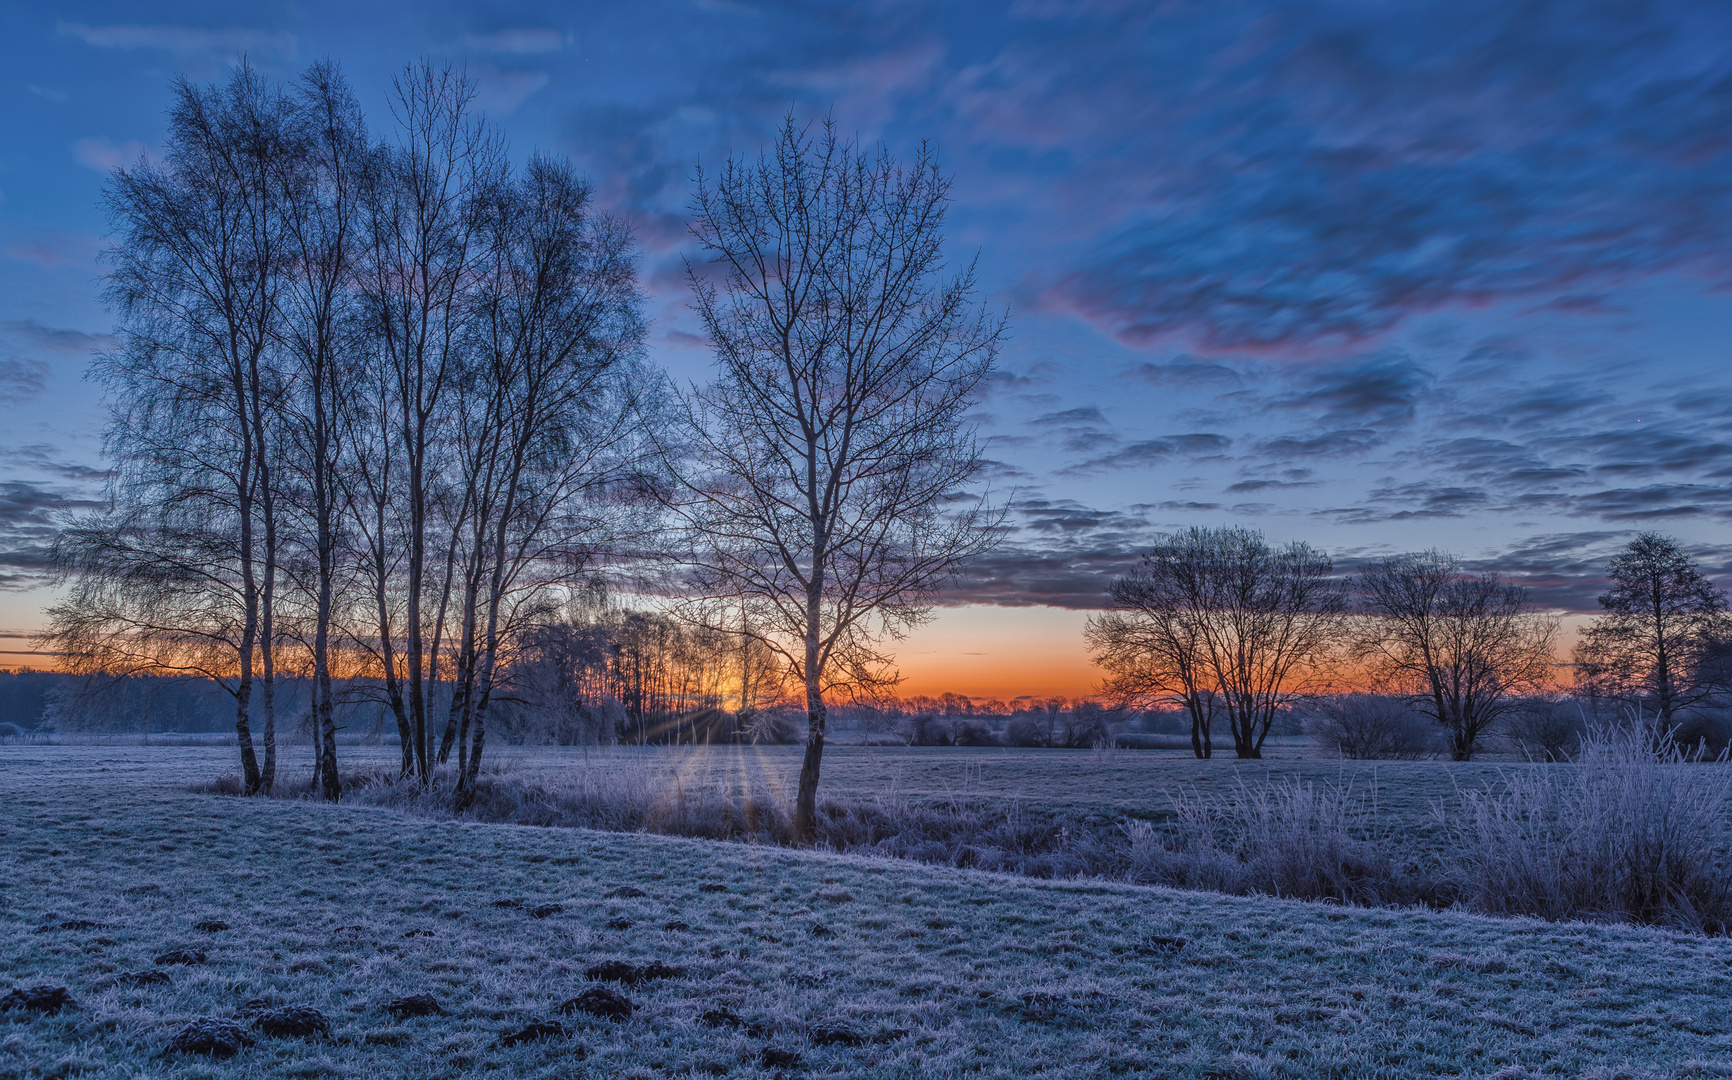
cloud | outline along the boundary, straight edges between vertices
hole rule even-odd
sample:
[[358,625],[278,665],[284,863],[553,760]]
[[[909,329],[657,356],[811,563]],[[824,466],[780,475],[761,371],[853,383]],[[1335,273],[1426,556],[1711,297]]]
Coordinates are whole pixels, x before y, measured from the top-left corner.
[[570,42],[569,36],[562,31],[550,28],[513,28],[478,34],[465,34],[457,42],[458,48],[478,52],[518,55],[537,55],[563,50]]
[[955,604],[994,604],[1004,606],[1046,606],[1093,611],[1104,606],[1110,581],[1133,567],[1140,553],[1129,546],[1109,545],[1057,550],[1007,548],[970,561],[964,578],[944,593],[943,602]]
[[1440,485],[1427,481],[1374,488],[1369,494],[1368,501],[1389,507],[1384,520],[1402,520],[1416,518],[1451,518],[1486,509],[1490,501],[1488,494],[1480,489]]
[[1638,488],[1607,489],[1582,495],[1573,500],[1573,510],[1577,515],[1596,516],[1609,521],[1642,521],[1698,517],[1710,514],[1732,517],[1732,488],[1685,484],[1677,485],[1656,484]]
[[1165,463],[1176,458],[1192,461],[1224,454],[1233,443],[1230,437],[1214,433],[1186,433],[1138,441],[1061,470],[1059,475],[1078,476],[1115,469],[1144,468]]
[[549,83],[550,77],[545,71],[519,71],[505,70],[490,64],[478,64],[469,66],[468,72],[476,79],[476,106],[478,110],[497,118],[511,115],[530,98]]
[[0,404],[16,404],[39,395],[44,391],[55,360],[86,360],[95,352],[113,343],[107,335],[94,335],[74,330],[47,327],[30,320],[0,322]]
[[1337,457],[1361,454],[1382,444],[1385,438],[1378,433],[1368,429],[1345,429],[1310,434],[1290,434],[1269,439],[1256,444],[1257,452],[1267,458],[1280,461],[1296,457],[1326,456]]
[[37,587],[46,580],[52,565],[52,546],[59,529],[59,516],[73,511],[94,509],[100,505],[97,501],[22,481],[0,481],[0,589],[14,590]]
[[78,139],[72,145],[73,158],[80,164],[105,174],[109,173],[118,168],[128,168],[137,164],[141,159],[150,156],[144,143],[133,141],[117,142],[105,136],[95,136]]
[[31,94],[57,104],[67,104],[70,99],[69,94],[64,90],[32,84],[27,84],[26,89]]
[[50,366],[38,360],[0,358],[0,404],[12,405],[36,396],[44,391]]
[[1284,374],[1296,390],[1269,402],[1269,407],[1311,413],[1323,422],[1336,426],[1378,426],[1389,427],[1410,422],[1421,399],[1429,392],[1435,379],[1427,369],[1405,356],[1393,355],[1341,363],[1288,369]]
[[111,475],[109,471],[81,463],[65,460],[63,449],[47,444],[34,444],[17,447],[0,447],[0,460],[10,465],[63,479],[84,482],[98,482],[106,479]]
[[1258,479],[1237,482],[1226,488],[1228,493],[1241,494],[1265,491],[1312,487],[1318,486],[1318,482],[1303,480],[1294,481],[1270,479]]
[[1219,362],[1204,361],[1189,357],[1182,357],[1166,363],[1141,362],[1127,372],[1129,377],[1158,386],[1188,388],[1236,387],[1243,383],[1245,376],[1233,367]]
[[297,40],[291,33],[239,27],[211,28],[166,24],[119,24],[99,26],[61,21],[56,28],[60,34],[77,38],[94,47],[116,49],[155,49],[169,52],[183,65],[204,76],[223,64],[233,64],[244,56],[286,62],[295,59]]
[[1072,500],[1029,499],[1016,504],[1014,511],[1025,520],[1025,528],[1040,533],[1078,534],[1111,531],[1120,533],[1133,531],[1148,525],[1143,518],[1118,511],[1093,509]]
[[997,55],[959,74],[956,104],[988,147],[1046,157],[1055,163],[1048,189],[1058,234],[1095,236],[1073,262],[1041,271],[1027,285],[1052,310],[1076,314],[1133,345],[1172,343],[1205,353],[1315,352],[1373,342],[1417,313],[1511,301],[1598,318],[1598,297],[1659,274],[1689,274],[1716,286],[1732,285],[1732,145],[1723,135],[1732,116],[1732,52],[1717,46],[1732,30],[1732,8],[1614,1],[1585,16],[1573,5],[1424,2],[1376,7],[1298,0],[1280,4],[1178,4],[1081,7],[1015,35]]
[[1097,407],[1091,405],[1078,407],[1062,411],[1045,414],[1029,422],[1038,426],[1068,426],[1106,425],[1106,420]]
[[1060,448],[1073,453],[1097,453],[1106,447],[1118,445],[1119,439],[1111,430],[1110,425],[1097,407],[1089,405],[1043,414],[1027,422],[1030,427],[1046,429],[1052,432],[1052,436],[1041,436],[1041,445],[1049,445],[1048,439],[1056,437]]

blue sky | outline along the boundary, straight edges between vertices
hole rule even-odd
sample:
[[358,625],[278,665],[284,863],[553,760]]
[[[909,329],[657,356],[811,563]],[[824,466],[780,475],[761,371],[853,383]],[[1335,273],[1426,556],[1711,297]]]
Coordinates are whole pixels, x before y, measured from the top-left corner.
[[994,488],[1016,499],[1016,534],[955,597],[962,604],[910,651],[954,660],[961,626],[1015,625],[1071,642],[1080,614],[1153,531],[1196,523],[1243,523],[1322,546],[1343,561],[1438,545],[1527,580],[1549,606],[1590,609],[1605,556],[1637,528],[1682,536],[1717,574],[1732,568],[1732,367],[1732,6],[1712,3],[1298,2],[811,4],[707,1],[630,4],[10,4],[0,17],[0,577],[0,629],[29,630],[43,601],[40,559],[53,516],[100,491],[100,402],[80,374],[111,323],[99,300],[104,171],[158,145],[170,78],[220,79],[239,55],[284,76],[323,56],[339,61],[379,127],[392,74],[421,55],[465,64],[518,155],[539,148],[571,156],[638,231],[656,320],[651,346],[679,378],[701,377],[706,360],[683,296],[684,209],[695,164],[760,147],[781,114],[834,115],[846,130],[902,151],[931,138],[955,179],[950,251],[958,261],[977,256],[987,295],[1010,312],[1014,337],[979,415],[992,442]]

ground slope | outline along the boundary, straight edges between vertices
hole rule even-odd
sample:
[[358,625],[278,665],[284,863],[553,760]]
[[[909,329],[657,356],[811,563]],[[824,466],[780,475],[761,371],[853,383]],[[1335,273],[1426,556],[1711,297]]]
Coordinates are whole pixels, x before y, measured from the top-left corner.
[[[64,984],[79,1005],[56,1015],[0,1012],[0,1076],[652,1077],[693,1075],[1330,1077],[1732,1075],[1732,943],[1658,932],[1329,907],[1087,883],[1051,883],[896,863],[663,838],[417,821],[370,810],[186,795],[170,749],[25,747],[0,749],[0,987]],[[232,1017],[250,999],[314,1005],[332,1021],[328,1039],[266,1038],[229,1062],[157,1055],[180,1026],[196,1016]],[[612,961],[662,962],[679,973],[619,989],[637,1006],[629,1021],[554,1015],[555,1006],[592,986],[585,972]],[[437,998],[447,1014],[397,1021],[383,1009],[387,999],[421,992]],[[571,1034],[506,1048],[496,1043],[533,1020],[557,1020]],[[123,987],[116,974],[166,971],[170,982]],[[155,963],[174,949],[205,953],[202,964]]]

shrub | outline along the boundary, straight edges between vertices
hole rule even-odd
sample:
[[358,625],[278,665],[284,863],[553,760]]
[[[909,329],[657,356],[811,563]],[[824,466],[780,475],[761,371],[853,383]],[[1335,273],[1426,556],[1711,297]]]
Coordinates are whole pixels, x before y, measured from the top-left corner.
[[9,722],[0,722],[0,739],[14,739],[22,737],[25,733],[24,729],[16,724]]
[[1017,714],[1011,718],[1006,727],[1003,738],[1004,745],[1014,747],[1050,747],[1052,743],[1051,726],[1041,718],[1027,714]]
[[1401,698],[1387,695],[1353,694],[1320,699],[1315,705],[1307,726],[1309,734],[1327,749],[1349,759],[1390,759],[1411,760],[1435,755],[1441,747],[1435,722],[1415,710]]
[[1683,753],[1708,759],[1715,759],[1732,754],[1732,717],[1726,710],[1697,708],[1676,715],[1677,723],[1671,733],[1671,740]]
[[1655,750],[1645,731],[1628,729],[1591,732],[1583,739],[1575,765],[1533,766],[1508,773],[1491,790],[1462,792],[1459,816],[1441,815],[1450,840],[1445,868],[1464,905],[1483,913],[1536,916],[1550,920],[1626,921],[1725,933],[1732,924],[1732,893],[1723,864],[1728,838],[1727,814],[1732,798],[1732,772],[1722,763],[1703,763],[1672,746]]
[[1128,824],[1130,877],[1140,882],[1231,893],[1374,905],[1408,904],[1419,899],[1423,885],[1392,856],[1394,845],[1378,833],[1376,809],[1348,787],[1284,781],[1249,787],[1241,782],[1233,799],[1181,794],[1175,800],[1177,827],[1163,831],[1143,821]]
[[1569,760],[1575,756],[1587,727],[1584,711],[1578,701],[1551,701],[1537,699],[1512,712],[1508,724],[1508,735],[1530,760],[1559,762]]
[[997,740],[990,726],[984,719],[969,717],[954,720],[953,741],[955,746],[986,747],[997,745]]
[[1075,749],[1081,749],[1112,746],[1113,739],[1107,725],[1107,714],[1098,704],[1091,702],[1080,702],[1071,710],[1061,714],[1056,744]]
[[925,747],[946,747],[954,744],[954,735],[952,726],[948,719],[928,714],[921,714],[907,718],[906,737],[909,745]]

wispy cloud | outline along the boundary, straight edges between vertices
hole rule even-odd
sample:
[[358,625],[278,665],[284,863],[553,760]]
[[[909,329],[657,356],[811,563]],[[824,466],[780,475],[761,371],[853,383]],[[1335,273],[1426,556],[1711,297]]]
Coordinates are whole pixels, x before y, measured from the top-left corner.
[[136,141],[116,141],[105,136],[92,136],[76,140],[71,147],[73,158],[81,165],[106,174],[116,169],[134,166],[141,160],[149,157],[149,150],[143,143]]
[[511,28],[482,33],[465,34],[456,42],[459,49],[478,52],[515,55],[537,55],[555,52],[565,48],[570,42],[570,38],[563,30],[544,28]]
[[94,25],[72,22],[59,22],[56,29],[60,34],[76,38],[93,47],[115,49],[154,49],[168,52],[180,63],[193,69],[201,76],[207,75],[212,68],[248,56],[275,61],[292,61],[296,56],[297,40],[292,33],[244,27],[200,27],[170,24],[122,24]]
[[112,341],[105,335],[92,335],[78,331],[44,326],[31,320],[0,322],[0,404],[16,404],[42,394],[45,389],[55,361],[68,360],[81,363]]
[[63,516],[72,512],[98,508],[98,500],[24,481],[0,481],[0,589],[13,590],[34,588],[44,583],[51,569],[52,546]]
[[476,106],[483,112],[497,119],[515,113],[521,106],[549,83],[550,77],[545,71],[521,71],[505,70],[489,63],[469,66],[469,74],[475,78],[477,86]]
[[1416,3],[1370,8],[1297,0],[1291,3],[1070,7],[958,78],[957,104],[988,143],[1046,153],[1062,162],[1045,205],[1073,233],[1081,226],[1098,238],[1076,265],[1043,271],[1034,278],[1043,299],[1135,344],[1181,343],[1212,352],[1337,349],[1373,340],[1415,313],[1508,300],[1540,302],[1559,312],[1600,313],[1605,292],[1659,273],[1688,273],[1721,285],[1732,282],[1732,191],[1724,182],[1732,149],[1723,136],[1732,110],[1729,8],[1616,2],[1584,12],[1568,4]]

